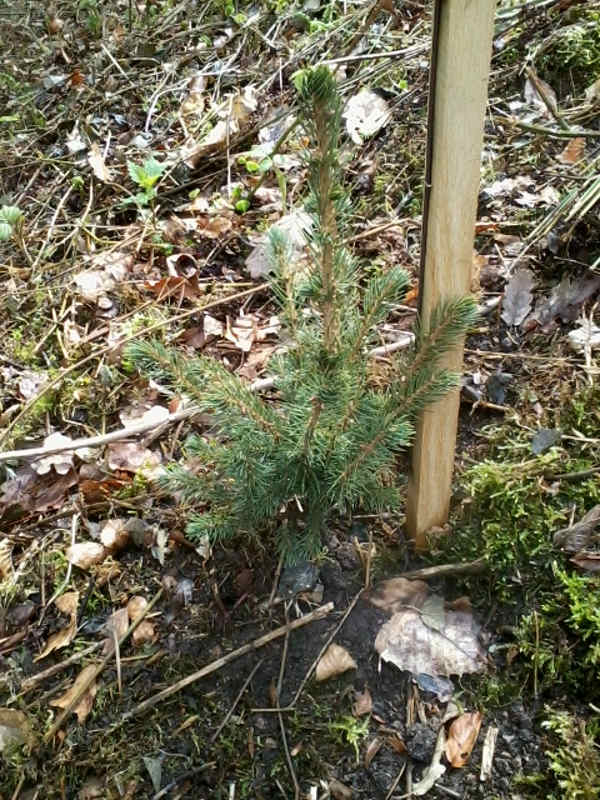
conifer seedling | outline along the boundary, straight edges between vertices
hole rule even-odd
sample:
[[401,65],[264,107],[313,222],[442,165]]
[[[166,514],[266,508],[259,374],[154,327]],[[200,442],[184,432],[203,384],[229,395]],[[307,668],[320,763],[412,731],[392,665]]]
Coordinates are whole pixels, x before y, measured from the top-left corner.
[[314,227],[307,236],[310,262],[305,272],[293,272],[289,243],[280,231],[271,232],[269,246],[273,271],[272,286],[284,327],[286,350],[268,362],[276,390],[263,398],[213,357],[193,357],[157,342],[135,342],[128,347],[127,358],[142,373],[192,398],[201,411],[211,415],[213,428],[188,439],[185,448],[195,469],[177,463],[170,465],[162,484],[196,509],[189,517],[187,532],[191,539],[208,534],[211,540],[243,534],[273,535],[288,564],[317,554],[325,525],[337,516],[354,511],[375,512],[397,509],[401,502],[397,470],[397,455],[410,444],[415,418],[429,404],[439,400],[459,383],[459,376],[440,367],[441,357],[461,338],[477,316],[474,301],[460,297],[439,307],[427,325],[417,325],[415,349],[395,359],[393,374],[386,388],[376,387],[370,379],[368,350],[377,342],[377,328],[403,299],[409,284],[407,272],[397,267],[365,279],[359,265],[343,244],[351,209],[341,182],[339,160],[341,101],[333,76],[325,66],[304,70],[295,76],[302,124],[309,143],[306,162],[310,192],[305,208],[313,215]]

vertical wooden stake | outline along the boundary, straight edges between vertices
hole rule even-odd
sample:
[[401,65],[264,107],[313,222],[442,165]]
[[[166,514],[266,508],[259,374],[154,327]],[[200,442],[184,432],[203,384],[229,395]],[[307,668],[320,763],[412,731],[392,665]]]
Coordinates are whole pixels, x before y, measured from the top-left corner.
[[[425,204],[423,211],[423,233],[420,290],[421,315],[426,322],[433,309],[442,299],[467,295],[470,290],[474,235],[486,102],[496,0],[435,0],[432,46]],[[426,547],[425,535],[428,529],[446,522],[449,508],[459,405],[459,390],[455,392],[423,413],[417,427],[407,501],[407,529],[418,550]],[[462,370],[463,343],[445,357],[444,366],[456,371]]]

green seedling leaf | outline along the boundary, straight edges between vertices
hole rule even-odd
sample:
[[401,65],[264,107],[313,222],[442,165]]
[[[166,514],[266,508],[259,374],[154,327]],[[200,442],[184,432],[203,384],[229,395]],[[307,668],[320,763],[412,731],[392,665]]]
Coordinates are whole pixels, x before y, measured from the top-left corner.
[[145,176],[143,167],[134,163],[135,162],[127,161],[127,165],[128,171],[130,177],[136,184],[141,186],[143,182]]
[[259,171],[262,173],[268,172],[273,166],[273,162],[270,157],[266,157],[260,162],[259,167]]
[[8,241],[10,238],[12,233],[12,229],[10,225],[4,221],[0,221],[0,242]]
[[259,165],[256,161],[250,160],[246,160],[245,164],[246,170],[250,173],[255,173],[259,171]]
[[24,216],[22,211],[16,206],[3,206],[0,210],[0,219],[3,220],[10,225],[13,226],[17,224],[22,220]]
[[250,202],[246,199],[241,199],[236,202],[234,207],[237,212],[242,214],[246,212],[250,207]]
[[166,167],[166,164],[158,162],[153,156],[144,163],[144,170],[146,174],[147,179],[152,181],[151,185],[155,185],[154,184],[164,171]]

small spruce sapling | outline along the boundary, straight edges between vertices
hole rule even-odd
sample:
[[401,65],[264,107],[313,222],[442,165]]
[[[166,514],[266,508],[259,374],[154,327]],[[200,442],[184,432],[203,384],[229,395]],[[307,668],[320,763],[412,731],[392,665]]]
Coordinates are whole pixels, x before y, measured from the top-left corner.
[[269,362],[276,389],[275,397],[262,398],[212,357],[191,357],[157,342],[132,342],[126,356],[141,372],[191,397],[202,411],[210,414],[214,424],[208,435],[188,438],[186,450],[200,468],[193,472],[178,463],[170,466],[162,485],[178,492],[184,501],[199,509],[190,516],[187,529],[190,538],[208,535],[212,540],[242,533],[262,533],[275,529],[277,543],[288,563],[317,554],[325,524],[335,514],[344,514],[359,508],[372,513],[399,507],[396,457],[411,441],[415,417],[429,404],[440,399],[458,384],[459,376],[440,367],[441,357],[461,338],[477,316],[472,299],[460,298],[440,306],[428,324],[418,328],[415,349],[409,356],[398,357],[394,377],[384,389],[374,387],[369,379],[368,349],[377,341],[377,327],[402,300],[409,284],[407,273],[398,267],[374,276],[363,287],[357,262],[343,245],[350,208],[341,186],[338,151],[342,102],[329,69],[320,67],[299,72],[295,78],[304,128],[311,145],[306,157],[310,194],[307,206],[315,221],[308,237],[309,266],[303,275],[290,268],[290,244],[279,230],[271,233],[269,247],[274,275],[272,285],[286,332],[287,349]]

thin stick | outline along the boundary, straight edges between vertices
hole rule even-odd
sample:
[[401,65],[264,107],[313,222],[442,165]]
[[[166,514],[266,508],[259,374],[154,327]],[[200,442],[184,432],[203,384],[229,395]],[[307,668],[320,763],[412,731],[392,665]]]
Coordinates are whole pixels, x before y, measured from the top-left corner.
[[[74,451],[81,448],[102,446],[106,444],[136,436],[164,425],[164,426],[184,420],[198,413],[199,409],[195,405],[173,413],[161,419],[119,429],[106,434],[90,437],[83,437],[64,444],[48,447],[29,448],[18,450],[0,452],[0,462],[16,459],[44,457],[58,453]],[[409,347],[414,341],[414,334],[408,333],[400,341],[373,348],[368,355],[375,358]],[[272,388],[275,383],[274,378],[265,378],[254,381],[250,386],[251,391],[257,392]],[[121,342],[123,344],[133,338],[139,338],[139,333]],[[226,299],[233,299],[247,293],[245,292]],[[77,363],[81,364],[86,360],[91,360],[92,356]],[[42,397],[44,389],[36,397]],[[95,354],[100,356],[104,350]]]
[[221,732],[231,717],[243,695],[255,674],[264,661],[264,658],[259,660],[248,676],[230,708],[219,726],[215,732],[211,737],[210,741],[215,742]]
[[[44,743],[48,743],[58,731],[67,717],[80,701],[89,688],[112,658],[114,652],[112,648],[108,652],[97,665],[87,680],[74,695],[67,707],[59,715],[44,737]],[[162,596],[164,589],[161,587],[151,601],[139,615],[131,624],[125,633],[119,639],[119,646],[123,644],[134,631]]]
[[176,786],[183,781],[195,776],[196,775],[209,768],[216,766],[216,762],[209,762],[196,768],[183,773],[176,778],[164,787],[157,793],[153,796],[152,800],[159,800],[167,795]]
[[458,575],[477,574],[483,572],[488,567],[485,558],[481,558],[470,562],[445,564],[413,570],[401,573],[397,576],[409,579],[421,579],[425,580],[440,577],[452,575]]
[[[54,593],[48,602],[44,607],[42,619],[49,605],[57,599],[68,585],[70,580],[73,562],[69,559],[67,572],[64,580]],[[71,548],[73,548],[75,544],[76,535],[80,513],[78,512],[72,516],[71,533]]]
[[96,642],[83,650],[72,655],[67,659],[44,670],[24,680],[21,685],[21,693],[25,694],[45,680],[84,658],[101,647],[102,642]]
[[321,649],[317,657],[309,669],[299,687],[292,701],[289,706],[280,710],[289,710],[295,706],[306,684],[316,667],[321,658],[339,631],[356,604],[364,590],[362,588],[355,596],[343,616],[341,620],[327,640]]
[[554,474],[550,473],[544,476],[546,480],[577,480],[583,478],[589,477],[600,472],[600,465],[589,469],[567,473]]
[[123,715],[122,722],[139,715],[187,686],[216,671],[226,664],[250,652],[259,648],[284,635],[288,632],[324,617],[334,608],[334,604],[331,602],[302,617],[278,628],[265,635],[210,663],[198,671],[189,675],[176,683],[139,704]]
[[276,594],[280,576],[283,567],[284,559],[283,553],[279,559],[277,566],[271,591],[268,603],[268,609],[272,606]]
[[[294,800],[299,800],[300,796],[300,788],[294,768],[288,745],[286,731],[281,711],[278,711],[278,718],[283,746],[289,773],[294,786]],[[279,707],[282,688],[289,643],[289,630],[285,636],[281,660],[280,669],[277,687],[277,702]],[[286,623],[288,620],[289,608],[292,602],[285,606],[285,613]]]
[[368,549],[365,571],[365,581],[364,588],[368,591],[370,587],[371,573],[372,550],[373,544],[373,535],[372,530],[369,530]]

